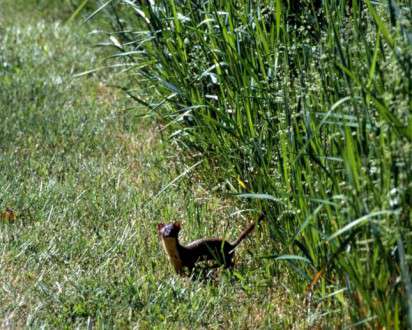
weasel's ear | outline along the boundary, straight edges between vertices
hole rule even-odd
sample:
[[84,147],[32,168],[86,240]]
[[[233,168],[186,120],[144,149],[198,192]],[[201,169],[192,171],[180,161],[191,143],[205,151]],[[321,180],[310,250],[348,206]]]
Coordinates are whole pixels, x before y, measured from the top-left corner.
[[159,224],[157,224],[157,230],[160,231],[165,225],[166,224],[161,223]]
[[179,230],[181,229],[181,223],[179,222],[175,222],[174,224],[175,225],[173,226]]

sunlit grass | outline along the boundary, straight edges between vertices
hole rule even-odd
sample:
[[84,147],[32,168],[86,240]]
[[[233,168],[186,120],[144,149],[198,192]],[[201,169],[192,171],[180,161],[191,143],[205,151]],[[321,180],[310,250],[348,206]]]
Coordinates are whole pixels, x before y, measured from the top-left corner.
[[182,221],[182,242],[208,236],[223,236],[233,240],[244,225],[255,218],[257,211],[241,212],[234,203],[213,196],[189,167],[180,162],[176,147],[162,140],[158,128],[150,121],[139,116],[143,109],[110,85],[117,79],[127,83],[129,76],[118,71],[101,71],[74,77],[77,74],[112,63],[101,60],[110,53],[91,46],[98,40],[86,25],[63,25],[70,11],[64,8],[59,12],[53,3],[39,2],[45,7],[37,7],[38,2],[10,1],[0,3],[0,214],[10,207],[17,218],[0,216],[0,328],[86,328],[202,328],[299,328],[322,322],[315,312],[304,309],[303,295],[297,295],[291,290],[287,270],[275,266],[271,260],[263,258],[275,245],[266,239],[268,227],[265,223],[239,247],[234,274],[219,273],[217,281],[193,281],[175,275],[158,243],[155,227],[158,222]]
[[[113,34],[123,51],[117,54],[118,62],[126,60],[136,64],[136,83],[144,82],[150,92],[135,93],[135,99],[150,108],[152,114],[160,115],[172,130],[171,135],[190,164],[202,159],[203,177],[215,191],[226,193],[247,193],[254,207],[265,207],[270,219],[270,239],[282,245],[269,252],[275,265],[288,261],[296,292],[304,293],[312,308],[322,307],[328,313],[348,316],[341,322],[373,327],[401,328],[412,322],[412,291],[410,273],[412,134],[411,105],[411,11],[406,1],[345,1],[301,2],[292,6],[286,1],[228,1],[178,2],[167,0],[145,5],[123,1],[116,2],[104,13],[122,18],[122,23]],[[135,85],[124,83],[123,87],[132,91]]]

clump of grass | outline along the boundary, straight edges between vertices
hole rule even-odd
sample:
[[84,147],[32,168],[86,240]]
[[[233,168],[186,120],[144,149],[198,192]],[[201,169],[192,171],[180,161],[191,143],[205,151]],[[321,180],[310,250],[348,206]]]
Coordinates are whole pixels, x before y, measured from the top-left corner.
[[324,306],[349,316],[352,324],[398,328],[412,324],[411,253],[412,139],[411,10],[404,2],[382,1],[303,2],[275,1],[270,2],[226,1],[181,2],[167,0],[146,3],[123,1],[112,2],[107,14],[119,17],[121,31],[112,37],[119,49],[118,61],[130,61],[137,67],[129,72],[150,87],[150,93],[138,95],[129,90],[133,97],[163,119],[173,131],[172,138],[191,160],[205,159],[203,177],[214,184],[223,183],[230,191],[263,204],[271,218],[271,239],[281,243],[281,249],[273,252],[273,263],[287,262],[293,271],[296,291],[306,292],[310,306]]

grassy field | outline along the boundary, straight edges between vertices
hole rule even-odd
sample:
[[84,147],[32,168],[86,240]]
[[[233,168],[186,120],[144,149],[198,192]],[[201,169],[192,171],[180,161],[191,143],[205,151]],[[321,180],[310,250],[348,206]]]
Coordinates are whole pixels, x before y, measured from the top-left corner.
[[[131,100],[109,86],[115,80],[126,79],[123,72],[105,71],[74,77],[78,73],[107,65],[105,51],[91,46],[100,39],[89,33],[96,26],[62,24],[70,15],[70,10],[57,1],[41,2],[2,0],[0,6],[0,210],[0,328],[70,328],[74,327],[121,328],[136,326],[143,329],[162,328],[300,328],[317,324],[328,324],[321,304],[315,309],[305,309],[302,297],[288,288],[288,273],[268,259],[260,258],[273,250],[273,243],[267,241],[267,227],[263,225],[241,246],[234,275],[220,273],[218,281],[193,281],[175,276],[158,243],[154,226],[159,222],[182,221],[184,241],[210,235],[235,237],[246,223],[256,216],[253,212],[239,215],[233,203],[213,197],[190,172],[171,184],[174,179],[187,170],[174,153],[175,146],[164,142],[158,129],[151,121],[138,115],[141,111]],[[4,216],[6,208],[11,208],[17,218]],[[335,324],[346,321],[339,316]],[[336,316],[329,310],[332,320]]]
[[275,268],[283,262],[288,265],[289,288],[306,296],[309,308],[320,308],[327,315],[336,314],[343,323],[333,323],[334,327],[353,325],[372,328],[412,328],[412,120],[412,20],[411,1],[404,0],[291,1],[287,0],[265,1],[234,0],[188,1],[161,0],[157,1],[112,1],[99,11],[115,23],[108,41],[118,48],[113,53],[118,63],[130,65],[129,80],[120,84],[152,114],[161,117],[182,159],[189,166],[202,161],[196,172],[209,190],[224,195],[237,194],[251,202],[243,207],[266,208],[269,240],[276,243],[260,256],[269,257],[268,264]]

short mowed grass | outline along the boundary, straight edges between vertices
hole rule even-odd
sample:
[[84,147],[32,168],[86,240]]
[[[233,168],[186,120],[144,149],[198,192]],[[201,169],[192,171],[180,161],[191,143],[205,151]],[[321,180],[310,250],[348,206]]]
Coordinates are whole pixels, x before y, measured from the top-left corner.
[[[211,196],[189,172],[171,185],[172,181],[188,169],[176,161],[172,146],[163,141],[157,128],[149,120],[137,116],[139,112],[128,99],[109,86],[114,74],[118,80],[122,73],[107,70],[75,78],[77,73],[105,65],[101,49],[92,47],[94,36],[89,33],[94,26],[81,25],[78,20],[72,25],[62,24],[71,12],[61,2],[5,1],[0,4],[0,208],[2,215],[0,222],[0,328],[42,327],[47,328],[97,327],[120,328],[137,326],[141,328],[278,328],[316,325],[323,309],[305,311],[302,297],[288,290],[287,273],[279,270],[273,260],[262,258],[268,249],[267,229],[264,224],[239,248],[236,267],[233,274],[219,272],[214,280],[191,280],[175,276],[159,244],[154,226],[159,222],[182,221],[184,241],[205,236],[223,236],[234,239],[244,225],[256,216],[252,213],[237,214],[235,204]],[[3,212],[11,207],[17,219],[6,219]]]

